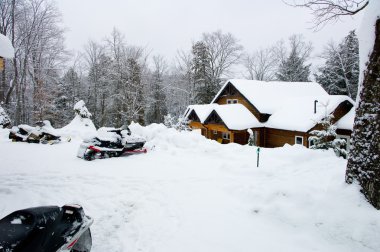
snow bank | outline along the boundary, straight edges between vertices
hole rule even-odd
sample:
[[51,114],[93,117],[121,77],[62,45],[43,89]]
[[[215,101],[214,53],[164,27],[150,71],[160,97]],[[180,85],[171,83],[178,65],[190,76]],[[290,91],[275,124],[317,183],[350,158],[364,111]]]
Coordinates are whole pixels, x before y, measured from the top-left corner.
[[151,149],[154,148],[166,150],[171,149],[179,148],[183,148],[187,149],[196,148],[199,144],[212,140],[205,140],[205,138],[197,132],[189,131],[183,131],[179,132],[173,128],[168,128],[162,124],[155,124],[155,123],[145,127],[137,123],[132,123],[129,127],[132,133],[139,135],[145,138],[147,142],[145,146]]
[[13,58],[14,56],[14,49],[11,42],[7,37],[2,34],[0,34],[0,57],[7,58]]
[[[17,209],[42,205],[61,205],[74,202],[83,205],[86,213],[96,219],[91,228],[93,236],[93,251],[123,251],[180,252],[211,251],[225,252],[238,251],[272,251],[295,252],[315,251],[324,252],[367,252],[380,251],[380,214],[365,199],[356,185],[347,185],[344,180],[347,161],[336,157],[333,151],[311,150],[301,146],[287,146],[271,149],[262,148],[260,154],[260,167],[256,168],[256,147],[233,144],[221,145],[194,132],[179,132],[156,123],[145,127],[132,123],[131,131],[147,138],[149,147],[156,146],[145,154],[87,162],[75,157],[80,141],[56,145],[34,145],[23,143],[13,143],[0,138],[1,167],[0,172],[0,203],[0,216],[4,216]],[[0,135],[4,135],[8,130],[0,130]]]
[[63,136],[76,138],[77,137],[84,139],[89,138],[95,135],[96,133],[96,128],[91,119],[87,118],[83,118],[79,115],[76,115],[72,121],[67,125],[60,129],[56,129],[59,134]]

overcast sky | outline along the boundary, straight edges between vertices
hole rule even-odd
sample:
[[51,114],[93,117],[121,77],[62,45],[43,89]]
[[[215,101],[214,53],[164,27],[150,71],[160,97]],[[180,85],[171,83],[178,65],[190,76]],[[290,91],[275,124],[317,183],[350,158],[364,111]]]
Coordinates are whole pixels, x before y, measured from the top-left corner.
[[267,46],[283,38],[288,38],[291,34],[300,33],[313,42],[315,48],[314,55],[321,51],[324,45],[330,40],[340,41],[348,32],[359,25],[360,16],[354,18],[348,17],[337,23],[328,25],[320,31],[316,32],[310,29],[312,17],[307,9],[294,8],[286,5],[280,0],[58,0],[58,6],[63,15],[63,23],[68,30],[66,34],[66,44],[69,49],[82,50],[89,39],[100,41],[110,34],[114,27],[124,33],[127,43],[136,45],[145,46],[155,54],[164,55],[170,61],[175,55],[178,49],[190,49],[192,42],[199,38],[203,32],[210,32],[220,29],[224,32],[230,32],[237,38],[247,51],[252,51],[258,48]]

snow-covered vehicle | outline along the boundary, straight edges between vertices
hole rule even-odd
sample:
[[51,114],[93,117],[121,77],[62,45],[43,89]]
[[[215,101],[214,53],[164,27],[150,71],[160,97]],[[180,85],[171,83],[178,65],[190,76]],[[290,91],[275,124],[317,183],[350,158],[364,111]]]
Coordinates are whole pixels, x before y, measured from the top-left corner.
[[78,157],[90,161],[96,159],[100,159],[114,157],[118,157],[124,154],[145,153],[148,151],[144,146],[146,142],[145,139],[137,135],[132,134],[128,127],[116,128],[108,128],[102,127],[97,132],[97,136],[90,139],[84,140],[80,146],[77,155]]
[[30,126],[24,124],[12,127],[9,134],[9,139],[16,142],[41,143],[46,144],[48,143],[51,144],[59,143],[61,141],[61,137],[56,133],[54,128],[53,128],[48,120],[37,122],[35,127]]
[[85,214],[81,205],[64,205],[63,207],[53,206],[49,206],[30,208],[16,211],[12,213],[0,220],[0,251],[29,252],[45,251],[54,252],[90,252],[92,245],[92,239],[90,229],[93,219]]

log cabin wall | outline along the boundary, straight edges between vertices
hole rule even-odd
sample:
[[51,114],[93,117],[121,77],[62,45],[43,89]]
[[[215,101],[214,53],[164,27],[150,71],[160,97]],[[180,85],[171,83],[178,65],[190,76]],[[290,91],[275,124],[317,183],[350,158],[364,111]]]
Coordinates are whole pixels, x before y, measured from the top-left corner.
[[303,146],[308,147],[308,134],[303,132],[291,131],[275,129],[270,128],[266,128],[265,131],[264,142],[264,146],[262,147],[270,147],[268,148],[280,147],[284,146],[286,144],[294,145],[295,143],[295,137],[300,135],[303,139]]
[[189,126],[193,129],[200,129],[204,128],[203,124],[199,122],[193,121],[192,120],[189,124]]
[[244,145],[248,143],[249,135],[250,134],[246,131],[235,131],[233,132],[234,138],[234,143],[238,143],[239,144]]

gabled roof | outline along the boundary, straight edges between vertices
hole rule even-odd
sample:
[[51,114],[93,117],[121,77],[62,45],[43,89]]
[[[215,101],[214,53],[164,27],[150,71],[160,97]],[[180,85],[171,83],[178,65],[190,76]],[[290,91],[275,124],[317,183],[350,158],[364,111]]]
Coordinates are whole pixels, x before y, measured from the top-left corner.
[[[307,132],[328,115],[334,112],[337,107],[342,103],[347,102],[354,104],[354,101],[347,96],[341,95],[330,95],[328,96],[307,96],[300,98],[287,99],[281,101],[282,107],[273,113],[265,124],[265,127],[272,128],[295,131]],[[317,100],[316,107],[316,113],[314,113],[314,101]]]
[[223,105],[216,106],[210,114],[214,111],[224,123],[226,127],[230,130],[245,130],[250,128],[263,127],[263,125],[257,119],[246,107],[241,104],[229,104]]
[[349,112],[340,119],[337,121],[335,125],[336,125],[338,129],[353,130],[354,121],[355,115],[355,107],[353,107]]
[[220,106],[217,104],[206,104],[202,105],[189,105],[186,110],[184,117],[187,119],[191,113],[193,111],[194,111],[200,120],[201,123],[203,123],[210,114],[213,109],[218,106]]
[[13,58],[14,56],[14,49],[11,42],[7,37],[2,34],[0,34],[0,57],[9,58]]
[[227,81],[214,98],[211,103],[215,103],[225,88],[230,84],[234,86],[247,100],[263,114],[272,114],[282,108],[284,99],[293,99],[308,96],[328,96],[327,92],[318,83],[312,82],[285,82],[273,81],[269,82],[253,80],[233,79]]

